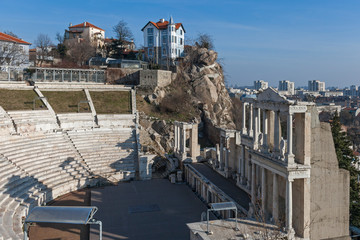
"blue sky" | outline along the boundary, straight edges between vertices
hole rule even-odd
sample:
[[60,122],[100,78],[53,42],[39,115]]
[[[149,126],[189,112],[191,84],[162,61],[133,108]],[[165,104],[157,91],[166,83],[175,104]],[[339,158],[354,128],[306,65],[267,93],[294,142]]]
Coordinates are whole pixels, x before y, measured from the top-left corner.
[[63,33],[70,23],[76,24],[87,21],[106,30],[106,37],[113,36],[112,27],[120,20],[126,21],[134,34],[137,46],[143,45],[143,41],[141,29],[149,20],[156,21],[161,18],[169,19],[171,14],[176,22],[182,22],[187,33],[186,37],[195,38],[198,33],[207,33],[213,36],[216,50],[224,66],[227,84],[252,85],[253,81],[261,79],[269,82],[273,86],[277,86],[279,80],[290,80],[295,82],[296,86],[302,86],[307,85],[307,80],[318,79],[326,82],[326,86],[335,86],[342,87],[355,84],[360,86],[360,1],[354,0],[341,1],[325,0],[301,0],[296,1],[276,0],[225,0],[221,1],[203,0],[164,1],[160,0],[117,0],[89,1],[67,0],[58,1],[48,0],[1,0],[0,31],[10,30],[17,34],[26,41],[33,42],[39,33],[48,34],[56,43],[55,36],[57,32]]

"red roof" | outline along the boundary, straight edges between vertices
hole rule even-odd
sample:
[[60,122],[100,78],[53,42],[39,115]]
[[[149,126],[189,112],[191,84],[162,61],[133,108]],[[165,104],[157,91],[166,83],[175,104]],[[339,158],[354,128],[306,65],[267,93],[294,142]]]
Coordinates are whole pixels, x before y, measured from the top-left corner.
[[94,28],[104,31],[106,31],[88,22],[83,22],[83,23],[75,25],[69,27],[69,29],[72,28],[83,28],[90,27]]
[[9,35],[4,33],[0,32],[0,41],[4,41],[13,42],[21,44],[24,44],[31,45],[31,43],[27,42],[15,37]]
[[[153,24],[156,28],[161,30],[166,29],[167,29],[169,23],[168,21],[164,21],[164,22],[159,21],[155,23],[151,21],[150,21],[142,28],[142,32],[143,30],[149,23]],[[175,23],[176,30],[177,28],[178,30],[181,25],[182,27],[182,23]],[[184,31],[185,33],[185,30],[183,26]]]

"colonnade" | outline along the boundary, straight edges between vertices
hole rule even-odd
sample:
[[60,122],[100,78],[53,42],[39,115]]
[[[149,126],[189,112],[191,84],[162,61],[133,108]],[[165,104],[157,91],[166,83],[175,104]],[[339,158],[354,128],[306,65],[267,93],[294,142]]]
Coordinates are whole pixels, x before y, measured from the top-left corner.
[[[287,136],[285,141],[281,136],[281,132],[280,109],[273,110],[260,107],[259,105],[254,103],[244,102],[242,110],[242,128],[241,135],[247,137],[252,138],[253,142],[253,147],[265,153],[272,152],[272,154],[278,157],[284,161],[289,165],[294,164],[293,143],[293,112],[289,111],[285,112],[287,115]],[[270,148],[270,144],[273,144],[272,148]],[[273,132],[273,134],[269,133]]]
[[[194,161],[200,156],[200,147],[198,143],[198,125],[194,123],[191,123],[177,122],[177,120],[174,124],[174,152],[176,157],[183,161],[184,160],[188,159]],[[189,139],[189,149],[187,148],[186,143],[187,139]]]

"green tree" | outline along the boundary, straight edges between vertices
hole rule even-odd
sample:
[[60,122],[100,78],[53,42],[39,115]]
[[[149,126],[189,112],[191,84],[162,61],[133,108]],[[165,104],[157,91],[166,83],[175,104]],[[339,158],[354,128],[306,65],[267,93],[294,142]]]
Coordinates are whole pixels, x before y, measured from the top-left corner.
[[358,177],[360,172],[356,169],[355,164],[359,163],[354,155],[351,146],[351,142],[349,138],[345,132],[341,130],[340,118],[337,112],[336,112],[332,121],[331,125],[332,133],[336,151],[336,153],[339,165],[340,168],[348,170],[350,174],[350,224],[355,226],[360,227],[360,201]]

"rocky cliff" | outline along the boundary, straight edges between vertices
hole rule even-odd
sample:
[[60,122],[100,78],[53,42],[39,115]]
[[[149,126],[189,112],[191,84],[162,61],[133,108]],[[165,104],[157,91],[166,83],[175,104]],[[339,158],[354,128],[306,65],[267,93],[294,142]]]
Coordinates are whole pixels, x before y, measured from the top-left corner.
[[[144,96],[147,101],[156,106],[159,112],[166,114],[166,116],[173,116],[175,120],[195,122],[199,124],[199,135],[204,137],[214,145],[219,139],[217,128],[226,128],[231,129],[235,128],[232,112],[233,108],[232,102],[225,87],[223,70],[221,65],[217,61],[217,52],[203,48],[193,47],[187,48],[187,55],[179,65],[177,69],[177,77],[169,86],[162,88],[156,88],[153,93]],[[142,137],[142,145],[148,145],[154,151],[158,153],[170,152],[173,145],[173,129],[171,121],[164,121],[160,119],[156,121],[145,116],[145,114],[141,114],[140,123],[142,127],[141,133]],[[152,144],[149,139],[153,140]]]

